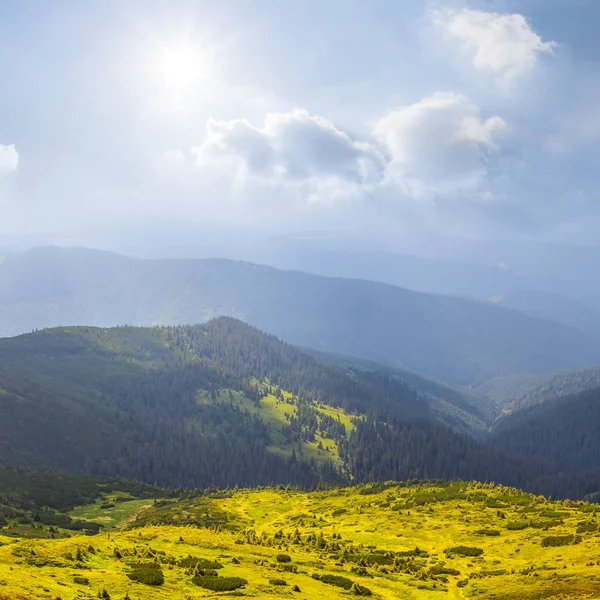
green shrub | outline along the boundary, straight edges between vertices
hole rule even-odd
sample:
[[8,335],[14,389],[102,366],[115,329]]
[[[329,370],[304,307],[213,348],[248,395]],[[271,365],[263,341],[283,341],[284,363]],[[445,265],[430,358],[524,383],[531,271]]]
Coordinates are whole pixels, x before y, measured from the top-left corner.
[[348,578],[342,576],[330,574],[325,574],[321,575],[316,573],[312,575],[313,579],[320,581],[323,583],[340,587],[346,590],[350,590],[353,586],[353,582]]
[[223,565],[217,561],[212,561],[204,558],[200,558],[188,556],[189,557],[184,558],[179,561],[179,566],[183,568],[190,568],[194,569],[198,568],[202,570],[211,569],[219,569],[223,568]]
[[164,582],[164,575],[160,567],[157,563],[141,563],[141,564],[134,566],[132,572],[127,575],[131,580],[151,586],[161,586]]
[[232,591],[244,586],[247,584],[247,580],[239,577],[229,577],[207,576],[195,575],[191,582],[200,587],[214,591]]
[[111,503],[105,503],[99,506],[101,507],[99,508],[104,509],[110,509],[115,507],[115,504]]
[[480,529],[475,532],[479,535],[490,536],[490,537],[501,536],[500,531],[492,529]]
[[542,547],[555,547],[568,545],[578,543],[582,541],[582,539],[580,536],[568,535],[563,535],[559,536],[551,536],[543,538],[541,542]]
[[346,513],[347,511],[347,509],[343,508],[338,508],[333,511],[332,516],[334,518]]
[[89,579],[85,577],[81,576],[74,576],[74,580],[73,578],[75,584],[85,585],[89,585]]
[[496,570],[484,570],[480,571],[477,575],[481,577],[500,576],[508,574],[506,569],[498,569]]
[[598,525],[595,523],[590,523],[580,523],[576,529],[576,533],[580,534],[581,533],[590,533],[597,532],[598,530]]
[[462,588],[466,587],[468,584],[468,580],[462,580],[457,582],[457,587]]
[[276,561],[280,563],[288,563],[292,561],[292,557],[286,554],[278,554],[276,557]]
[[280,564],[280,569],[286,572],[297,573],[298,569],[297,565],[287,564]]
[[357,583],[354,583],[350,589],[350,594],[357,596],[370,596],[372,595],[372,591],[368,588]]
[[506,529],[509,530],[514,531],[521,530],[525,529],[529,527],[529,523],[527,522],[521,521],[518,521],[514,522],[507,522],[506,525]]
[[562,519],[541,519],[539,520],[531,521],[529,525],[533,528],[542,529],[546,529],[564,524],[563,523]]
[[457,546],[451,548],[445,549],[444,552],[447,555],[454,555],[475,557],[479,556],[483,554],[483,549],[475,547],[463,546]]
[[287,584],[286,580],[282,579],[274,578],[275,579],[270,579],[269,582],[271,585],[278,586],[286,586]]

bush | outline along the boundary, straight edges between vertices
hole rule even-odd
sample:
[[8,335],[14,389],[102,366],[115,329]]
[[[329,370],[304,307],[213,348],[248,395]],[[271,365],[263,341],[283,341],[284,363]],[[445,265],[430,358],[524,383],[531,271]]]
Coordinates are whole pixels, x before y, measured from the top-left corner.
[[533,528],[542,529],[546,529],[564,524],[563,523],[562,519],[539,519],[541,520],[531,521],[530,526]]
[[288,572],[297,573],[298,569],[299,568],[295,565],[289,564],[282,564],[281,566],[280,564],[280,569],[286,572]]
[[276,557],[276,561],[282,563],[288,563],[292,561],[292,559],[289,555],[285,554],[278,554]]
[[475,532],[479,535],[490,536],[490,537],[501,536],[500,531],[492,529],[480,529]]
[[350,589],[350,593],[357,596],[370,596],[372,595],[372,591],[368,588],[359,584],[355,583],[354,583]]
[[85,585],[89,585],[89,579],[85,577],[81,576],[74,576],[74,580],[73,578],[75,584]]
[[347,509],[342,508],[338,508],[333,511],[332,516],[334,518],[346,513],[347,511]]
[[270,579],[269,582],[271,585],[278,586],[286,586],[287,584],[286,580],[282,579],[274,578],[275,579]]
[[578,543],[582,541],[582,539],[580,536],[568,535],[564,535],[560,536],[551,536],[543,538],[541,542],[542,547],[555,547],[568,545]]
[[529,527],[529,523],[527,522],[520,522],[516,521],[518,522],[507,522],[506,525],[506,529],[509,530],[514,531],[521,530],[525,529]]
[[212,570],[219,569],[223,568],[223,565],[217,561],[212,561],[204,558],[200,558],[188,556],[189,557],[184,558],[179,561],[179,566],[183,568],[190,568],[194,569],[198,568],[202,570],[210,569]]
[[200,587],[213,591],[232,591],[244,586],[247,584],[247,580],[237,577],[202,576],[200,575],[195,575],[191,582]]
[[115,507],[115,504],[111,503],[105,503],[101,505],[100,504],[100,509],[105,509],[103,510],[110,509],[111,509]]
[[312,575],[313,579],[320,581],[323,583],[340,587],[346,590],[350,590],[353,586],[353,582],[348,578],[342,576],[330,574],[326,574],[320,575],[316,573]]
[[598,525],[595,523],[580,523],[576,529],[576,533],[590,533],[597,532],[598,530]]
[[143,563],[133,567],[133,571],[127,575],[131,580],[151,586],[161,586],[164,582],[164,575],[160,567],[157,563]]
[[458,546],[446,549],[443,552],[447,555],[457,555],[461,556],[466,557],[466,556],[475,557],[479,556],[483,554],[483,549],[475,547],[463,546]]

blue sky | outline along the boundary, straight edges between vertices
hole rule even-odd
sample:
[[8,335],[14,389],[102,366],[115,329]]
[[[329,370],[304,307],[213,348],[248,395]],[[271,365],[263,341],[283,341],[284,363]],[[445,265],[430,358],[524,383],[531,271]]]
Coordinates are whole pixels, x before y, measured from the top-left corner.
[[0,234],[43,234],[84,243],[97,231],[112,228],[190,225],[273,230],[292,234],[305,231],[350,232],[370,236],[412,233],[502,238],[521,237],[600,245],[600,214],[597,166],[600,156],[600,4],[595,0],[481,0],[461,1],[338,0],[286,3],[261,0],[105,2],[24,0],[0,5],[0,210]]

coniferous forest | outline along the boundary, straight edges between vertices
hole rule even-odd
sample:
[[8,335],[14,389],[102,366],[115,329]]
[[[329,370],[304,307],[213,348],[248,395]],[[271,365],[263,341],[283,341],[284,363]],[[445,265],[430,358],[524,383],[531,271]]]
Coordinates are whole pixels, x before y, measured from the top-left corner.
[[[0,341],[0,386],[2,393],[0,428],[0,453],[3,463],[101,476],[123,477],[161,486],[192,488],[265,485],[272,483],[289,483],[309,487],[326,484],[411,479],[458,479],[497,482],[556,497],[582,498],[600,489],[600,471],[595,468],[595,438],[589,433],[580,452],[557,430],[591,426],[592,418],[565,420],[559,406],[544,413],[545,425],[534,436],[526,418],[507,420],[489,440],[477,441],[436,418],[425,398],[390,372],[344,368],[314,358],[239,321],[221,317],[202,326],[145,328],[123,327],[108,329],[85,327],[51,329]],[[594,393],[580,400],[582,415],[592,410]],[[571,452],[560,463],[552,453],[560,454],[568,447]]]

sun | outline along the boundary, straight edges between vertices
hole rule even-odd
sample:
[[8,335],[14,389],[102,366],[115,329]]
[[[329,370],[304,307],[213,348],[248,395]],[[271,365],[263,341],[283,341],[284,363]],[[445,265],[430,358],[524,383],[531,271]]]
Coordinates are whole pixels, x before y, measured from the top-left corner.
[[156,67],[158,76],[165,87],[168,93],[181,94],[191,90],[197,85],[202,78],[204,73],[204,60],[202,54],[197,48],[190,44],[181,44],[162,48],[158,54]]

